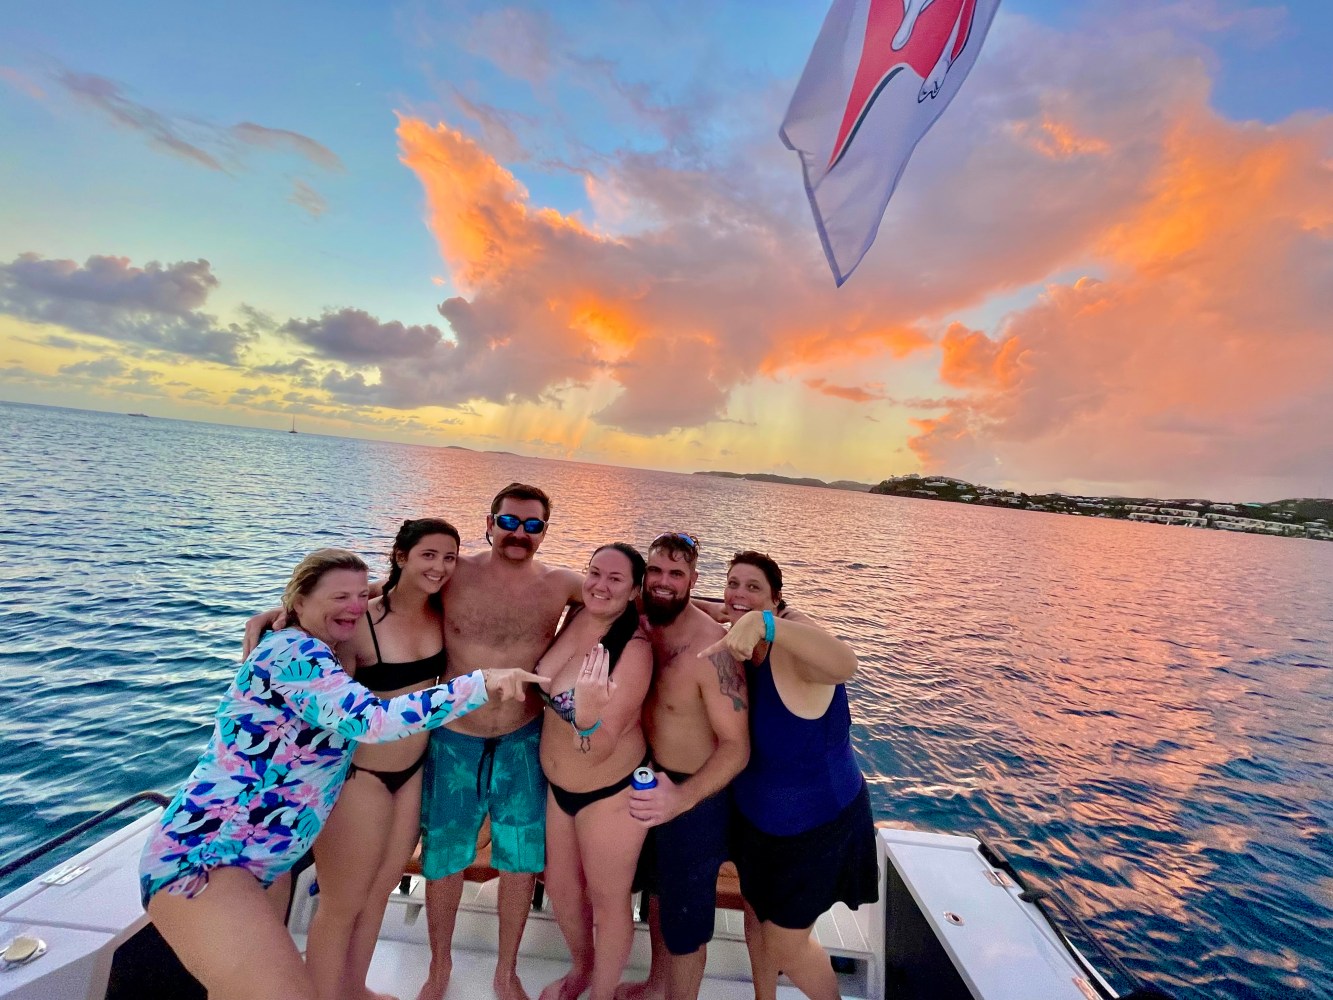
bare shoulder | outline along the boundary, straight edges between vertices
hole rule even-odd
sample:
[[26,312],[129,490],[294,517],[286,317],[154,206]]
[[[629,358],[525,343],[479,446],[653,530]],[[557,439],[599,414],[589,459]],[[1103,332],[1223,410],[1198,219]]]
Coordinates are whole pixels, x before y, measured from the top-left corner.
[[819,622],[811,616],[801,611],[788,606],[777,615],[781,619],[819,627]]
[[479,553],[460,554],[456,564],[455,577],[476,572],[482,568],[486,561],[489,552],[477,552]]
[[719,671],[726,672],[735,664],[734,659],[723,649],[704,657],[697,655],[726,636],[726,629],[700,609],[692,609],[698,613],[693,618],[689,642],[689,647],[695,652],[691,658],[697,663],[702,683],[714,683]]
[[549,578],[556,579],[569,583],[576,582],[581,584],[584,575],[568,567],[552,566],[545,564],[540,564]]
[[641,631],[637,631],[628,641],[621,654],[621,662],[630,657],[636,661],[641,660],[651,665],[653,656],[651,644],[648,636]]
[[726,634],[726,628],[706,612],[692,605],[689,609],[691,626],[690,637],[691,644],[701,649],[716,642]]
[[534,559],[528,566],[527,585],[539,591],[543,600],[550,599],[561,606],[571,603],[581,603],[583,575],[568,568],[549,565]]
[[[358,666],[374,664],[377,660],[367,618],[363,615],[358,621],[355,632],[351,638],[336,647],[335,654],[341,666],[349,673],[354,673]],[[380,610],[377,608],[370,613],[378,615]],[[378,599],[371,604],[378,604]]]

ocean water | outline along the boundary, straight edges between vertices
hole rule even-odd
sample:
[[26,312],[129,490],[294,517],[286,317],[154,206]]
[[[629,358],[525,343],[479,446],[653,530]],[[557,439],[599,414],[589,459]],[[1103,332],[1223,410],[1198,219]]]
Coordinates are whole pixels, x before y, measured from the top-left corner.
[[1333,548],[1317,542],[1048,515],[713,478],[0,403],[0,774],[0,857],[6,857],[142,788],[171,792],[192,766],[223,688],[237,667],[244,617],[275,603],[291,567],[306,550],[331,543],[353,548],[379,567],[402,518],[441,514],[460,527],[467,551],[480,547],[490,496],[513,479],[543,485],[556,502],[542,558],[580,568],[597,543],[624,538],[641,546],[662,529],[690,530],[702,537],[701,594],[720,594],[726,558],[738,547],[765,549],[784,564],[787,599],[820,618],[857,648],[863,667],[851,690],[856,742],[868,774],[876,817],[952,832],[982,831],[996,838],[1022,871],[1069,894],[1100,938],[1137,973],[1185,998],[1333,997]]

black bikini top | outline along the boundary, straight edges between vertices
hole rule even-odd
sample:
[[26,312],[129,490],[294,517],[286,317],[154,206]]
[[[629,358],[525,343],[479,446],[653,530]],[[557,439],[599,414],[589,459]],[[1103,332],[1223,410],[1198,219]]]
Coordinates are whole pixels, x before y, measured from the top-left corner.
[[398,690],[414,686],[424,681],[437,679],[445,674],[447,663],[446,651],[442,648],[437,654],[415,661],[400,663],[384,663],[371,617],[367,611],[367,619],[378,662],[357,668],[355,680],[371,691],[377,693]]

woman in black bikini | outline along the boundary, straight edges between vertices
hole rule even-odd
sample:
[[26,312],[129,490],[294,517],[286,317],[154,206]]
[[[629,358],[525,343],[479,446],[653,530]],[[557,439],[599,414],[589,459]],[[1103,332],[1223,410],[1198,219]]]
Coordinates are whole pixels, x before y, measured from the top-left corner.
[[629,544],[615,543],[596,549],[589,563],[582,591],[583,607],[572,613],[534,671],[552,679],[540,745],[541,764],[548,779],[546,887],[574,964],[568,975],[544,988],[540,1000],[573,1000],[591,987],[590,1000],[610,1000],[629,956],[633,935],[630,886],[646,830],[628,813],[628,791],[633,771],[648,760],[647,743],[641,727],[641,710],[652,676],[652,650],[640,628],[636,602],[645,572],[644,558]]
[[[419,835],[422,766],[430,734],[425,733],[390,743],[357,747],[346,783],[314,847],[321,902],[311,924],[307,945],[307,965],[320,1000],[373,997],[364,984],[391,889],[398,884]],[[445,672],[441,592],[456,567],[459,547],[458,530],[440,518],[405,520],[393,543],[389,574],[381,597],[372,600],[353,638],[338,649],[339,658],[358,682],[385,698],[434,685]]]

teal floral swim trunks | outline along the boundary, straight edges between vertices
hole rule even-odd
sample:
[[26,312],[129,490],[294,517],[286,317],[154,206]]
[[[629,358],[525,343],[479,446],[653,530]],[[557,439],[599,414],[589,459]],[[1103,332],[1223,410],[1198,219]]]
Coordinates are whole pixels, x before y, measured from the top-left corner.
[[503,872],[540,873],[545,867],[546,780],[540,766],[539,751],[542,717],[537,718],[514,732],[489,739],[437,728],[432,734],[425,769],[422,808],[422,873],[430,881],[463,871],[475,858],[477,838],[484,818],[489,814],[491,821],[491,865]]

